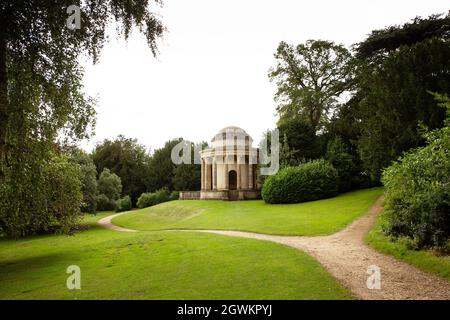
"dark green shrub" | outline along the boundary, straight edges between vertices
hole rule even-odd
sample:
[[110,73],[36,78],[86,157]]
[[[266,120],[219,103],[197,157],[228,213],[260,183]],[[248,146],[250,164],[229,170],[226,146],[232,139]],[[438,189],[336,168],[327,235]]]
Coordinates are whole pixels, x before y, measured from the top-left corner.
[[447,127],[427,135],[430,142],[426,147],[417,149],[406,154],[383,172],[382,181],[385,186],[385,208],[386,222],[383,228],[386,233],[396,237],[405,236],[413,240],[416,248],[429,247],[447,247],[450,236],[450,128]]
[[169,201],[176,200],[180,199],[179,198],[179,193],[178,191],[174,191],[170,193]]
[[142,193],[140,197],[138,198],[137,205],[138,208],[143,208],[148,207],[154,205],[155,202],[153,193]]
[[131,197],[130,196],[126,196],[122,198],[121,198],[116,201],[116,212],[120,212],[127,211],[132,209]]
[[98,193],[106,195],[109,200],[115,201],[119,199],[122,191],[122,186],[120,177],[110,171],[109,169],[105,168],[100,175],[98,181]]
[[116,201],[109,199],[106,195],[102,194],[96,196],[96,200],[97,208],[98,211],[111,211],[116,210]]
[[321,199],[334,196],[338,193],[338,175],[336,170],[328,161],[322,160],[314,160],[296,167],[288,167],[280,170],[277,174],[267,177],[262,188],[262,196],[265,202],[270,203],[296,203]]
[[171,200],[171,194],[167,188],[163,188],[153,193],[143,193],[139,198],[137,202],[137,204],[138,208],[143,208],[155,205],[164,202]]

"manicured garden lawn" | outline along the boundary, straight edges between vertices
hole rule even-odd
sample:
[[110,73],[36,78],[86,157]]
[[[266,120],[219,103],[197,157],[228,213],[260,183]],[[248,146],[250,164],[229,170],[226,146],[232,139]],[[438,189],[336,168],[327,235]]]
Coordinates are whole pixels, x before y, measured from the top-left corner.
[[383,253],[393,256],[427,272],[433,273],[450,280],[450,255],[440,256],[430,250],[413,250],[409,249],[404,241],[394,241],[383,234],[381,228],[384,216],[380,215],[375,226],[367,235],[365,239],[368,244]]
[[227,201],[181,200],[167,202],[156,206],[134,211],[113,219],[114,224],[132,229],[141,230],[188,229],[209,229],[234,230],[283,235],[312,235],[331,234],[343,228],[352,221],[366,212],[369,208],[382,193],[383,188],[372,188],[347,193],[328,199],[297,204],[266,204],[263,200],[231,202]]
[[[0,240],[0,299],[347,299],[351,298],[349,291],[336,282],[317,261],[298,250],[269,242],[190,232],[156,232],[124,233],[102,229],[94,222],[107,214],[103,213],[96,217],[89,216],[84,220],[92,227],[73,236],[58,235],[36,236],[18,240]],[[81,269],[81,290],[67,290],[66,285],[66,268],[70,265],[78,265]]]

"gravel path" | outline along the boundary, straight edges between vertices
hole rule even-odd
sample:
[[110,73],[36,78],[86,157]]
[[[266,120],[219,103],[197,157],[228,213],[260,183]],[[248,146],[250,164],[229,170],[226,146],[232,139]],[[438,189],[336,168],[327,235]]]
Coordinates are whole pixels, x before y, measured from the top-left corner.
[[[381,211],[382,198],[379,198],[366,214],[352,223],[340,232],[327,236],[306,237],[296,236],[281,236],[235,231],[211,230],[183,230],[218,234],[222,235],[270,241],[290,246],[306,252],[317,259],[329,272],[345,286],[350,289],[357,299],[371,300],[376,299],[441,299],[450,300],[450,281],[422,271],[410,265],[380,253],[369,247],[363,241],[364,235],[373,227],[376,217]],[[369,277],[368,268],[374,265],[380,268],[380,289],[368,289],[367,282]],[[102,219],[98,223],[110,229],[130,232],[135,231],[111,225],[111,219],[118,215],[114,215]]]
[[125,232],[139,232],[136,230],[134,230],[121,227],[115,225],[110,221],[116,217],[124,214],[129,212],[121,212],[123,213],[112,214],[114,215],[107,216],[99,220],[97,223],[103,227],[111,230]]

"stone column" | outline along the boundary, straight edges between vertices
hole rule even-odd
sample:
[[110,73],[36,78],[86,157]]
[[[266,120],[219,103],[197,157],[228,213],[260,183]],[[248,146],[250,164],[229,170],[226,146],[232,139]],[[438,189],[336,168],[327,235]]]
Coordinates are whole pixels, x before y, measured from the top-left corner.
[[212,169],[212,183],[213,181],[212,188],[213,190],[217,190],[217,165],[215,159],[216,158],[213,158]]
[[253,164],[248,164],[248,188],[251,190],[253,190]]
[[201,159],[201,190],[204,190],[205,186],[204,180],[205,178],[204,170],[205,168],[204,159]]
[[211,190],[211,185],[212,165],[207,163],[210,161],[206,161],[206,190]]
[[237,166],[237,190],[240,190],[241,188],[241,164],[239,162],[241,161],[237,161],[236,168]]
[[229,181],[228,176],[229,178],[228,169],[228,160],[225,155],[224,174],[225,187],[228,191],[229,187]]

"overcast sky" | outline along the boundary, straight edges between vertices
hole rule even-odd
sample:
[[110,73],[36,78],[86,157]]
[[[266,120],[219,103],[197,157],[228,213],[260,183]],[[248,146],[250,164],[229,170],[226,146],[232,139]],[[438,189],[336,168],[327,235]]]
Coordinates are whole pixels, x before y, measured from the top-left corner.
[[275,127],[276,118],[273,97],[275,86],[267,78],[268,69],[275,64],[273,55],[280,41],[296,44],[312,39],[332,40],[348,47],[364,39],[370,31],[390,25],[401,24],[417,16],[425,17],[435,13],[449,12],[450,6],[448,0],[382,0],[372,1],[350,0],[309,0],[165,0],[164,6],[158,10],[168,31],[159,45],[160,52],[157,58],[153,57],[142,35],[135,31],[128,42],[114,37],[105,46],[98,64],[85,63],[85,88],[88,94],[98,98],[96,136],[81,146],[90,151],[97,141],[123,134],[127,137],[137,138],[139,142],[152,149],[159,148],[169,139],[180,137],[193,141],[208,141],[223,127],[232,125],[242,127],[257,141],[266,129]]

